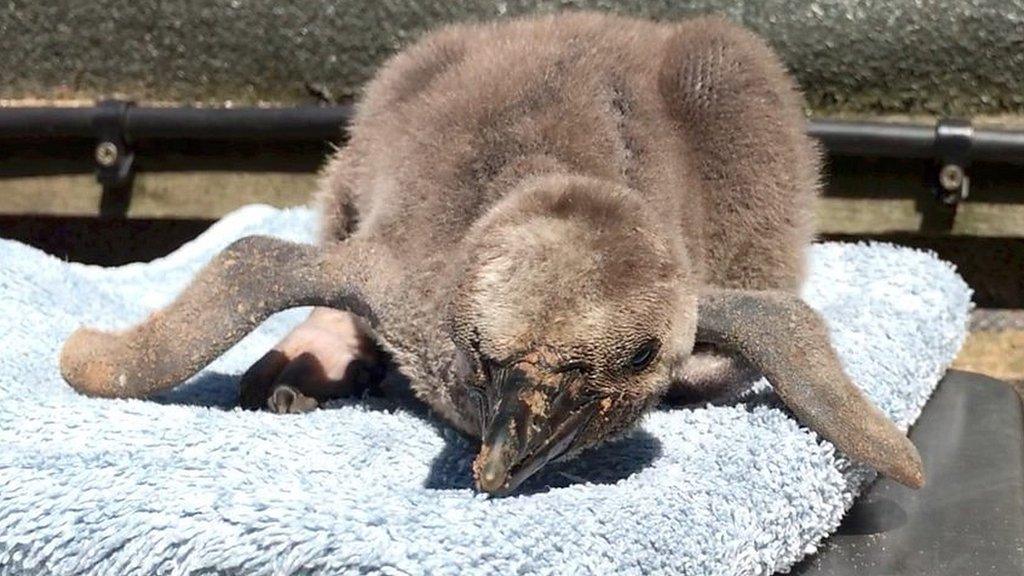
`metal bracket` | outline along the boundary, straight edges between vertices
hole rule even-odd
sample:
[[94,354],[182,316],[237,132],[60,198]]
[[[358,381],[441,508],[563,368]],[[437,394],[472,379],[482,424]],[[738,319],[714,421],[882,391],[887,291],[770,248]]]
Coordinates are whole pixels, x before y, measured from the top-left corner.
[[133,106],[133,102],[113,100],[108,100],[97,103],[97,112],[92,122],[97,141],[94,156],[97,167],[96,178],[103,188],[100,210],[101,216],[112,217],[122,217],[126,215],[131,196],[131,189],[134,176],[134,152],[130,146],[125,134],[126,119],[129,108]]
[[947,205],[954,205],[968,197],[970,185],[970,179],[966,171],[970,164],[973,135],[973,128],[969,120],[943,119],[936,124],[935,143],[935,153],[940,165],[936,177],[935,187],[937,199]]
[[936,165],[932,174],[932,185],[933,199],[921,201],[918,206],[922,216],[921,230],[926,232],[949,233],[953,228],[959,203],[967,198],[970,188],[970,179],[966,169],[970,166],[973,135],[973,128],[969,121],[956,119],[942,119],[936,124],[934,142],[934,153]]

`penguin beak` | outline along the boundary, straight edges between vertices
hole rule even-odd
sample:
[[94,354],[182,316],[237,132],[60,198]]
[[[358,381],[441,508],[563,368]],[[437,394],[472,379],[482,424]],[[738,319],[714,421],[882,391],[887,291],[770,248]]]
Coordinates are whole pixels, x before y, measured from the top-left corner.
[[566,374],[543,372],[527,361],[501,367],[492,374],[488,397],[497,401],[488,402],[481,450],[473,465],[477,488],[493,496],[507,495],[546,464],[570,451],[597,411],[597,398],[581,393],[580,379]]

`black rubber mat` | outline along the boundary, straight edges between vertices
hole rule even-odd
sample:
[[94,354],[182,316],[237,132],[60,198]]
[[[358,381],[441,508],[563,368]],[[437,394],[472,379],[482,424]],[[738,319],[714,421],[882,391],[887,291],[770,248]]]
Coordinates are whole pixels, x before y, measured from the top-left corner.
[[927,485],[916,492],[887,479],[878,480],[851,508],[837,533],[824,543],[819,552],[793,569],[792,575],[935,575],[1024,575],[1024,423],[1020,398],[1009,385],[988,377],[950,370],[910,433],[921,453],[926,469]]

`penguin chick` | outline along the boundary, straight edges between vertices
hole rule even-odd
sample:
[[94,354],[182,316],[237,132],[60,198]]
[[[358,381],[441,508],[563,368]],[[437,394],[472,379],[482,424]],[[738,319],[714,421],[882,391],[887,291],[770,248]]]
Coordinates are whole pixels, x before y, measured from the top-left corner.
[[410,381],[417,396],[458,429],[482,440],[474,471],[479,490],[505,495],[547,463],[597,445],[631,426],[664,396],[696,398],[717,394],[752,372],[763,374],[798,418],[849,455],[912,487],[924,483],[920,459],[912,444],[845,375],[821,319],[797,297],[818,186],[819,152],[805,134],[800,96],[779,62],[758,37],[717,17],[661,24],[607,15],[576,13],[443,28],[390,59],[367,88],[350,131],[350,142],[329,162],[320,194],[323,216],[321,245],[305,246],[265,237],[244,237],[215,257],[173,303],[134,328],[115,334],[80,328],[64,345],[61,372],[74,389],[95,396],[144,397],[187,379],[277,310],[306,305],[319,306],[309,321],[243,378],[243,402],[257,406],[265,400],[282,411],[305,410],[333,393],[325,381],[337,381],[358,348],[378,346]]

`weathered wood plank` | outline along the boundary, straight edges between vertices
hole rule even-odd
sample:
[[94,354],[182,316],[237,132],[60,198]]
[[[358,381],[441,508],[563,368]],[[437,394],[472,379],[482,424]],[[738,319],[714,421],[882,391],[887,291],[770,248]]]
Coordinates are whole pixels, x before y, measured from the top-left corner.
[[820,199],[817,214],[817,228],[819,233],[842,234],[880,234],[901,231],[916,231],[920,228],[921,216],[915,206],[915,200],[908,198],[882,199],[876,198],[827,198]]
[[[136,178],[128,216],[135,218],[217,218],[238,207],[250,203],[263,203],[282,207],[308,203],[317,184],[316,175],[310,173],[200,171],[140,172]],[[67,216],[93,216],[99,213],[101,190],[91,174],[0,178],[0,214],[29,214]],[[875,197],[827,196],[821,200],[818,212],[818,231],[823,234],[878,234],[919,231],[922,219],[913,195],[895,196],[895,189],[892,196],[884,194]],[[977,200],[972,198],[959,207],[952,234],[997,237],[1024,237],[1024,203]],[[872,180],[872,188],[877,191],[879,184]]]
[[953,364],[953,368],[978,372],[1006,380],[1024,380],[1024,331],[1016,330],[1005,330],[993,332],[971,332]]
[[[820,233],[839,234],[881,234],[895,232],[912,232],[920,229],[922,218],[914,199],[906,198],[885,199],[873,198],[826,198],[821,200],[818,212],[818,229]],[[1024,237],[1024,204],[999,203],[967,201],[959,206],[951,233],[957,235],[1003,237]]]
[[[131,203],[128,212],[129,218],[217,218],[244,204],[263,203],[281,207],[307,203],[316,187],[317,175],[308,173],[223,172],[160,172],[138,174],[135,179]],[[102,190],[92,175],[70,175],[0,179],[0,214],[31,214],[69,216],[98,216]]]

